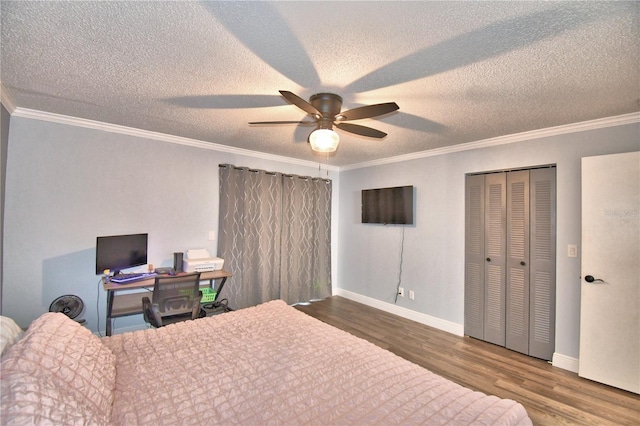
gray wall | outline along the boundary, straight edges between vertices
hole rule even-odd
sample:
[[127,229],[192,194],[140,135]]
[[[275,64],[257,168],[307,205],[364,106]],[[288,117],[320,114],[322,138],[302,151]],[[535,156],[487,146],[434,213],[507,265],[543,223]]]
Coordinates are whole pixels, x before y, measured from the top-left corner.
[[[106,295],[95,272],[95,244],[97,236],[149,232],[149,262],[156,266],[173,265],[173,252],[196,248],[206,248],[216,255],[217,241],[209,241],[209,232],[218,230],[218,163],[227,163],[303,175],[319,176],[318,166],[291,164],[261,158],[244,156],[96,130],[14,116],[11,125],[7,178],[5,218],[4,288],[3,313],[12,317],[23,327],[47,310],[53,299],[64,294],[77,294],[84,300],[87,325],[92,331],[105,328]],[[144,325],[140,315],[116,319],[115,328],[127,329]],[[324,168],[321,176],[327,177]]]
[[396,226],[364,225],[360,223],[360,191],[365,188],[411,185],[416,186],[416,225],[405,227],[402,282],[405,292],[415,290],[415,301],[400,297],[397,304],[417,312],[462,325],[464,321],[464,178],[466,173],[548,164],[557,164],[557,314],[556,353],[577,359],[579,350],[580,258],[567,258],[567,245],[581,243],[580,216],[580,157],[640,150],[640,125],[634,124],[558,136],[365,168],[340,171],[338,288],[393,304],[399,273],[402,227]]
[[[150,262],[156,265],[171,265],[173,252],[201,246],[215,252],[217,241],[208,241],[208,232],[217,229],[218,163],[226,163],[306,175],[326,177],[326,172],[310,166],[243,156],[14,116],[11,121],[5,195],[4,276],[3,314],[14,317],[24,327],[47,309],[53,298],[66,293],[78,294],[85,300],[87,325],[94,331],[104,329],[105,294],[94,271],[96,236],[135,232],[150,233]],[[416,225],[405,228],[402,286],[415,292],[416,300],[399,299],[398,306],[458,324],[463,325],[464,251],[464,173],[545,164],[557,164],[558,190],[557,327],[555,352],[577,359],[579,338],[580,258],[566,258],[567,244],[580,244],[580,157],[640,150],[640,125],[632,124],[357,169],[328,174],[334,180],[333,263],[334,286],[392,304],[398,280],[402,227],[360,224],[360,189],[401,185],[416,185]],[[140,326],[143,320],[138,316],[116,320],[116,330]]]
[[3,271],[2,263],[4,232],[4,207],[6,174],[7,156],[7,150],[8,146],[10,122],[11,118],[9,113],[4,106],[5,105],[0,104],[0,314],[2,314],[2,305]]

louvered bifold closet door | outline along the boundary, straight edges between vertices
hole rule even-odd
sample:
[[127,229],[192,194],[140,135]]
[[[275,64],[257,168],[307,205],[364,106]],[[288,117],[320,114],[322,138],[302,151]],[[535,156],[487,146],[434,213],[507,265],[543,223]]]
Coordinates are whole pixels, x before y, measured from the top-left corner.
[[465,231],[465,310],[464,333],[469,336],[480,339],[484,339],[484,276],[485,272],[484,239],[484,210],[485,180],[483,175],[476,175],[466,177],[465,199],[465,218],[466,222]]
[[527,354],[529,349],[529,309],[530,305],[529,280],[529,170],[507,172],[507,248],[506,271],[506,342],[505,346],[510,349]]
[[506,173],[485,174],[485,285],[484,340],[501,346],[505,346],[505,292],[506,282],[505,278],[506,236]]
[[531,214],[530,274],[530,320],[529,343],[529,355],[551,361],[555,347],[555,327],[556,261],[556,167],[530,170]]
[[548,360],[552,359],[555,343],[556,172],[555,167],[542,167],[536,169],[520,170],[466,176],[465,285],[465,334],[536,357]]

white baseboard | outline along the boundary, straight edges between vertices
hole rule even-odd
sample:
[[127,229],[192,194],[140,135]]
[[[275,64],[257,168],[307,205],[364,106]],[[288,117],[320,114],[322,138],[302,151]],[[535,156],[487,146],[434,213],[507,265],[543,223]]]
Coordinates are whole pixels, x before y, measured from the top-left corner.
[[570,357],[554,352],[552,360],[552,364],[553,366],[577,373],[578,373],[579,364],[579,360],[575,358]]
[[[402,307],[375,299],[342,289],[335,289],[334,294],[399,316],[459,336],[464,336],[464,325],[444,320],[421,313]],[[552,364],[553,366],[577,373],[579,363],[578,359],[557,353],[553,353]]]
[[459,324],[424,314],[402,307],[365,296],[342,289],[336,289],[334,294],[384,311],[434,328],[460,336],[464,336],[464,326]]

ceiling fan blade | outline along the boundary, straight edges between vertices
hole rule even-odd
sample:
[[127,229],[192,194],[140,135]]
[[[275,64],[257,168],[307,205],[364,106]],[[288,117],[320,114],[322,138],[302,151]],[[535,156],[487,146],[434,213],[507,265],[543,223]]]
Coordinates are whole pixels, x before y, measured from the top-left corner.
[[384,103],[372,105],[365,106],[356,108],[340,113],[341,121],[350,120],[355,120],[374,117],[392,112],[398,110],[399,106],[394,102],[390,102],[388,103]]
[[281,90],[280,92],[282,96],[286,98],[290,102],[295,105],[309,114],[322,117],[322,114],[318,110],[306,101],[293,93],[289,91],[285,91]]
[[261,122],[249,122],[248,124],[253,125],[257,125],[276,124],[297,124],[310,125],[314,125],[318,124],[314,121],[263,121]]
[[364,136],[375,138],[383,138],[388,135],[383,132],[369,127],[348,123],[335,123],[335,126],[340,129],[348,132]]

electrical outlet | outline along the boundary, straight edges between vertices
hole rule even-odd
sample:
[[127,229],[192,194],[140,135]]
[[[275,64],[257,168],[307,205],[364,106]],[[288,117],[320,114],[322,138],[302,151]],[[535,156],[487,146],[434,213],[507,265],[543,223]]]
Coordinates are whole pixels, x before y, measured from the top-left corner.
[[404,288],[400,287],[398,289],[398,294],[400,297],[404,297]]
[[415,296],[415,295],[414,291],[410,290],[409,293],[409,298],[410,300],[414,300]]

